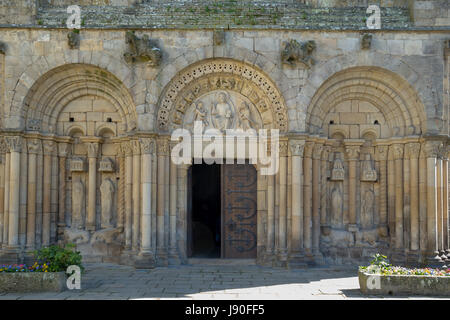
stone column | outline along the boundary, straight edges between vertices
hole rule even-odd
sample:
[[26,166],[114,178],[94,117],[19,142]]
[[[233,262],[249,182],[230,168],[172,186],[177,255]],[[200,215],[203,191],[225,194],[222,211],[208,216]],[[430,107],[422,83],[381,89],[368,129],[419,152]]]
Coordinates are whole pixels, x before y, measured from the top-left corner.
[[36,225],[36,199],[37,185],[36,181],[37,177],[37,155],[40,151],[41,147],[41,141],[38,139],[33,139],[28,141],[28,152],[29,156],[28,167],[28,185],[27,208],[27,238],[26,245],[27,251],[32,251],[35,249]]
[[356,174],[357,164],[359,160],[360,146],[351,145],[347,145],[345,149],[347,155],[349,166],[349,181],[348,183],[349,187],[348,196],[348,200],[349,220],[348,231],[352,232],[356,232],[358,230],[357,226],[356,209],[357,211],[356,194],[357,190],[356,189],[356,178],[357,180]]
[[312,202],[311,204],[312,196],[312,155],[314,146],[314,142],[306,142],[304,152],[304,198],[303,196],[304,204],[304,225],[303,223],[304,231],[303,233],[304,237],[304,244],[305,254],[311,258],[312,252],[312,235],[311,231],[312,227]]
[[428,255],[429,255],[428,260],[432,263],[441,262],[438,249],[438,240],[437,217],[437,160],[439,152],[439,147],[441,146],[441,142],[437,141],[427,141],[425,144],[425,152],[427,160],[427,231],[428,237],[427,241]]
[[58,242],[62,242],[64,239],[65,220],[66,200],[66,164],[67,158],[70,152],[71,146],[69,143],[58,143],[59,165],[59,198],[58,211],[57,234]]
[[266,254],[268,259],[270,260],[273,258],[274,242],[274,236],[275,234],[274,230],[275,222],[274,224],[275,201],[275,188],[274,190],[275,182],[275,175],[268,175],[267,178],[268,183],[267,192],[267,233]]
[[287,193],[287,165],[288,141],[280,141],[279,148],[280,163],[279,168],[280,181],[279,186],[279,193],[280,197],[279,204],[279,228],[278,233],[279,245],[278,258],[280,262],[285,263],[287,258]]
[[425,147],[423,143],[420,148],[419,163],[419,235],[420,251],[422,256],[426,255],[428,247],[427,245],[428,241],[427,234],[427,157],[425,151]]
[[404,147],[403,166],[403,241],[404,241],[403,245],[405,253],[410,247],[410,224],[411,226],[410,217],[410,158],[409,149],[406,143]]
[[132,203],[132,194],[133,172],[133,152],[130,141],[126,141],[122,145],[124,149],[125,157],[125,250],[131,250],[132,240],[132,212],[133,208]]
[[27,215],[27,196],[28,182],[27,184],[28,176],[28,161],[27,144],[25,139],[24,142],[24,147],[21,152],[20,177],[20,198],[19,203],[20,201],[19,212],[19,244],[22,249],[26,243],[26,233],[27,221],[26,223]]
[[57,146],[55,146],[55,149],[52,155],[51,160],[52,171],[51,184],[51,197],[50,204],[51,202],[50,211],[51,215],[50,224],[50,243],[52,244],[56,243],[57,237],[57,231],[58,209],[59,205],[58,201],[59,185],[58,180],[59,182],[59,172],[58,155]]
[[[7,151],[5,154],[5,164],[4,169],[5,175],[4,182],[5,180],[4,195],[4,207],[3,224],[3,232],[2,247],[6,249],[8,242],[9,214],[9,210],[10,196],[9,198],[10,190],[10,157],[11,155],[9,151],[9,147],[7,144]],[[6,137],[5,139],[5,143],[7,143]]]
[[442,165],[441,152],[439,152],[437,160],[437,168],[436,172],[437,180],[437,192],[436,190],[437,196],[437,235],[438,247],[439,255],[442,260],[446,260],[446,256],[444,255],[443,240],[443,216],[442,207],[443,201],[442,197],[443,195],[443,179]]
[[312,249],[314,257],[316,263],[321,263],[322,257],[319,249],[320,231],[320,184],[321,176],[320,178],[321,168],[321,160],[323,148],[323,144],[316,144],[313,151],[312,176]]
[[292,232],[291,230],[292,237],[291,258],[295,260],[302,259],[303,257],[303,170],[302,161],[305,144],[305,141],[291,140],[290,143],[292,158]]
[[96,180],[97,170],[97,159],[100,140],[95,142],[87,142],[88,154],[89,163],[88,194],[88,203],[86,225],[86,230],[95,231],[96,227],[96,194],[97,184]]
[[166,165],[168,165],[165,160],[167,155],[169,151],[168,148],[169,148],[167,139],[163,138],[157,141],[158,163],[158,181],[157,191],[158,195],[157,206],[157,265],[161,266],[165,266],[168,264],[167,257],[167,251],[165,245],[165,223],[164,219],[165,209],[165,181]]
[[408,143],[407,146],[410,159],[410,250],[417,254],[420,247],[419,240],[419,233],[420,235],[419,226],[419,163],[420,143]]
[[51,202],[51,187],[52,165],[51,161],[53,153],[56,145],[54,141],[44,140],[43,143],[44,163],[43,184],[43,214],[42,237],[42,245],[46,247],[50,245],[50,236]]
[[403,229],[403,163],[404,149],[403,144],[394,144],[393,147],[395,167],[395,248],[397,252],[396,260],[402,259],[402,253],[404,252]]
[[321,156],[320,185],[320,223],[321,233],[324,234],[325,230],[329,230],[329,226],[328,222],[329,220],[327,216],[327,209],[328,211],[327,204],[328,193],[327,186],[327,175],[329,155],[331,148],[332,147],[325,145]]
[[141,177],[141,149],[139,141],[133,139],[132,143],[133,151],[133,201],[133,216],[132,239],[132,247],[133,251],[137,251],[139,248],[140,219],[140,199]]
[[[170,224],[169,247],[169,258],[171,264],[180,264],[179,257],[177,247],[177,189],[177,166],[171,159],[169,154],[168,160],[170,168],[170,178],[169,185],[170,195],[169,218]],[[170,145],[170,151],[177,144],[172,142]]]
[[382,227],[382,233],[380,234],[383,238],[388,236],[387,225],[388,221],[387,200],[387,186],[388,184],[387,179],[388,175],[387,168],[388,150],[388,146],[384,145],[376,145],[376,156],[379,163],[379,168],[380,172],[379,177],[379,183],[380,187],[379,190],[380,194],[379,199],[379,222]]
[[395,166],[393,146],[391,145],[388,152],[388,225],[390,232],[390,248],[395,248]]
[[119,166],[119,182],[118,189],[117,206],[118,210],[117,223],[117,227],[123,229],[124,225],[125,209],[125,149],[120,142],[118,143],[116,148]]
[[1,136],[0,138],[0,251],[3,241],[3,231],[4,207],[4,199],[5,193],[4,195],[5,185],[5,155],[7,152],[7,148],[3,138]]
[[8,249],[17,249],[19,245],[19,217],[20,175],[20,154],[22,150],[22,137],[16,136],[14,137],[6,137],[7,141],[10,151],[10,175],[9,179],[10,183],[9,204],[9,217],[8,240]]
[[145,138],[140,139],[142,158],[142,203],[141,226],[141,243],[139,256],[144,260],[145,264],[152,266],[154,265],[154,256],[152,251],[151,238],[151,232],[152,228],[151,223],[151,211],[152,203],[151,205],[152,193],[152,156],[154,145],[153,139]]
[[187,256],[187,200],[187,196],[188,172],[190,165],[186,164],[178,165],[178,172],[177,176],[178,180],[178,194],[177,198],[178,208],[178,216],[177,233],[178,237],[177,246],[180,251],[180,259],[184,262],[186,262]]
[[444,180],[443,189],[443,203],[444,225],[444,243],[445,251],[447,262],[450,261],[450,215],[448,205],[448,168],[448,145],[446,150],[443,154],[443,182]]

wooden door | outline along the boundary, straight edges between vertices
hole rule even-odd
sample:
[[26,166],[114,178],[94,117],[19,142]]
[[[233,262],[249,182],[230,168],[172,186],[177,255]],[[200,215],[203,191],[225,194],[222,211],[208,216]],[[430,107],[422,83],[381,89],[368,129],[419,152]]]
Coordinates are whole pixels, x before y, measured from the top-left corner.
[[257,240],[257,176],[256,169],[250,164],[226,164],[222,165],[221,182],[222,206],[222,258],[256,258]]

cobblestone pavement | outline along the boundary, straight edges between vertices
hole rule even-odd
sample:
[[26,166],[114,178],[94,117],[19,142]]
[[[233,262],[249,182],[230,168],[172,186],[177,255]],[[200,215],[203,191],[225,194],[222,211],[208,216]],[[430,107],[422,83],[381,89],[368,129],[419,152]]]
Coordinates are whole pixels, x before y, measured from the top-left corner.
[[[0,293],[0,299],[246,299],[250,300],[277,299],[356,299],[379,298],[384,299],[393,297],[368,297],[360,294],[356,267],[339,267],[292,270],[256,266],[210,265],[191,265],[161,268],[157,268],[150,270],[136,270],[132,267],[109,264],[86,264],[86,272],[82,275],[81,284],[81,290],[67,290],[61,293],[11,294]],[[403,299],[409,297],[395,297],[395,299]],[[428,297],[423,299],[436,299]]]

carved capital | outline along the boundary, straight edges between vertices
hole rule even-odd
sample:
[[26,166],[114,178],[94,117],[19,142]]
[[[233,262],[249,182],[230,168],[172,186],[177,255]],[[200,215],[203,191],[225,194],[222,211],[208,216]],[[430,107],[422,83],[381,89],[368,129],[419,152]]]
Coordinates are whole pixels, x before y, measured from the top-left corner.
[[301,141],[291,140],[289,142],[291,153],[294,156],[298,156],[303,157],[305,145],[305,141]]
[[306,142],[305,145],[304,152],[304,156],[310,158],[312,157],[312,155],[314,147],[314,142]]
[[150,138],[141,138],[139,140],[141,144],[141,152],[144,154],[153,154],[154,152],[154,140]]
[[347,146],[346,148],[345,146],[345,151],[349,160],[359,160],[360,148],[360,146]]
[[141,153],[141,146],[139,141],[137,140],[132,140],[131,143],[131,145],[133,152],[134,155],[140,155]]
[[27,145],[28,149],[28,153],[33,154],[37,154],[42,152],[42,148],[41,150],[42,145],[40,140],[38,139],[30,139],[32,140],[28,140]]
[[403,159],[404,153],[404,148],[403,144],[394,144],[392,147],[394,159],[396,160]]
[[58,146],[58,153],[60,157],[67,157],[70,153],[71,145],[68,143],[59,143]]
[[100,143],[92,142],[88,142],[87,145],[88,153],[88,157],[91,158],[96,158],[98,156],[99,144]]
[[280,141],[279,144],[279,155],[283,157],[286,157],[288,154],[288,142],[286,141]]
[[132,156],[133,154],[133,150],[130,141],[126,141],[121,144],[121,148],[124,155],[127,156]]
[[408,158],[412,158],[415,159],[419,158],[420,152],[420,143],[409,143],[405,145],[407,146],[406,147]]
[[16,136],[12,137],[5,137],[5,140],[10,152],[21,152],[22,148],[23,139],[19,136]]
[[157,142],[157,151],[158,155],[168,155],[169,151],[169,144],[167,139],[159,139]]
[[379,161],[384,161],[388,159],[388,151],[389,147],[385,145],[378,145],[380,146],[376,146],[376,159]]
[[53,141],[48,140],[44,140],[43,143],[43,151],[44,155],[53,155],[56,150],[56,143]]
[[323,149],[324,151],[324,146],[322,145],[317,144],[316,146],[315,144],[313,151],[312,158],[316,160],[320,160],[322,155]]

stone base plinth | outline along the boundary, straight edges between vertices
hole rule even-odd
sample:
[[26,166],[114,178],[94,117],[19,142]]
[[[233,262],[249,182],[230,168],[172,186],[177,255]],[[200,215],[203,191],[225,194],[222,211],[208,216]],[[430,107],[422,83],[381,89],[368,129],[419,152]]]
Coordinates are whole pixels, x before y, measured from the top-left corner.
[[66,286],[66,276],[64,272],[18,272],[12,273],[4,272],[0,272],[0,292],[7,292],[5,293],[14,292],[59,292],[65,290]]

